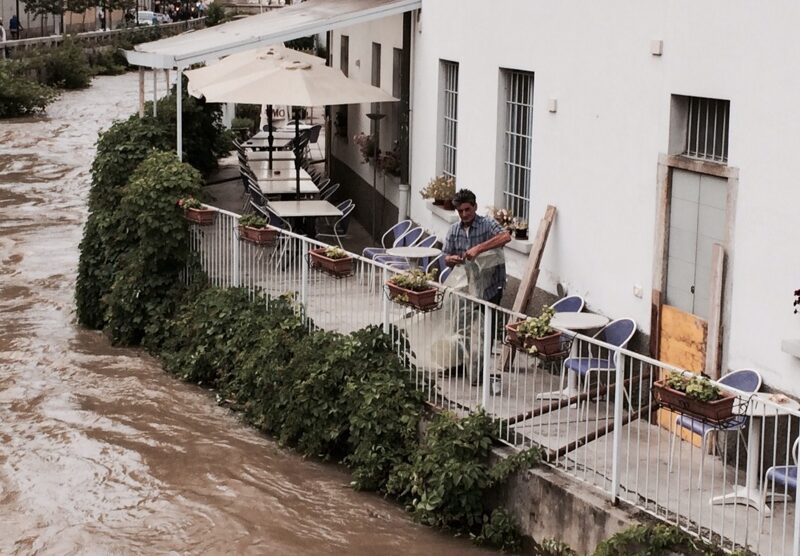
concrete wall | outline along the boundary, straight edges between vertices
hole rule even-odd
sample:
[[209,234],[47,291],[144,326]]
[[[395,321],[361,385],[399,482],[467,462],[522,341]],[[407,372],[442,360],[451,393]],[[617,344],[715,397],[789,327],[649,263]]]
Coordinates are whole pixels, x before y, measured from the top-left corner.
[[[333,67],[340,69],[341,35],[349,36],[349,77],[365,83],[371,83],[372,71],[372,42],[381,43],[381,88],[391,94],[393,90],[393,48],[402,48],[402,28],[403,16],[399,15],[352,27],[334,31],[331,49]],[[352,185],[343,183],[343,187],[361,190],[364,185],[371,187],[373,183],[373,166],[362,161],[360,153],[353,143],[353,136],[361,132],[370,134],[370,121],[366,115],[371,110],[371,104],[351,105],[348,108],[348,129],[346,138],[338,137],[334,132],[331,146],[332,154],[337,158],[339,163],[347,165],[351,171],[359,177],[361,181]],[[399,178],[378,172],[377,181],[378,192],[393,209],[387,207],[387,213],[397,214],[396,208],[399,204]],[[381,150],[391,150],[397,123],[391,106],[384,104],[379,109],[388,116],[381,121]],[[362,217],[370,214],[367,207],[357,206],[356,217],[369,231],[372,219]],[[384,229],[390,227],[395,221],[385,220]],[[337,110],[333,107],[332,114]]]

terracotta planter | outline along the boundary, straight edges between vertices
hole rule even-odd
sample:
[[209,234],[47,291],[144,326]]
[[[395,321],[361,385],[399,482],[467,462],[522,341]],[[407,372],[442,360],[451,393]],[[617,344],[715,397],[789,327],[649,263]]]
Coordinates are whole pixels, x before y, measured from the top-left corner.
[[424,310],[437,307],[437,288],[432,288],[422,291],[416,291],[407,289],[399,286],[387,280],[386,284],[388,288],[390,299]]
[[214,209],[198,208],[186,208],[184,211],[184,218],[191,222],[202,226],[211,225],[215,222],[217,211]]
[[312,266],[334,276],[340,277],[353,275],[353,259],[349,256],[337,259],[330,258],[324,255],[325,248],[317,248],[309,251],[310,262]]
[[653,396],[658,404],[671,410],[697,418],[701,420],[719,423],[727,420],[733,417],[733,405],[736,399],[735,395],[723,391],[720,399],[708,402],[696,400],[689,397],[683,392],[668,387],[664,380],[654,382],[652,389]]
[[527,350],[534,345],[538,353],[545,356],[559,354],[562,350],[561,332],[554,332],[547,336],[540,338],[525,337],[524,339],[520,336],[517,330],[522,321],[506,324],[507,336],[509,343],[521,349]]
[[239,237],[243,240],[259,245],[269,245],[274,243],[276,238],[279,233],[277,229],[267,227],[263,228],[259,228],[244,226],[239,226]]

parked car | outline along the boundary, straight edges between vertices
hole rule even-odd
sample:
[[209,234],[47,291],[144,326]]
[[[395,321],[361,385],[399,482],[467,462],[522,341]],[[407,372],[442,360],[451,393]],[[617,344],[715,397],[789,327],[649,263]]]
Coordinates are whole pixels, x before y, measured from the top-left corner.
[[167,23],[171,23],[171,18],[166,14],[151,11],[139,10],[138,13],[138,20],[140,25],[154,25]]

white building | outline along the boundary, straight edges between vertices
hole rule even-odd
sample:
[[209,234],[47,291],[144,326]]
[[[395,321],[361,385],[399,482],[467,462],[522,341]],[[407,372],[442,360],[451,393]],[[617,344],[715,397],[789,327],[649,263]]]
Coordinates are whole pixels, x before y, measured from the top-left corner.
[[[555,294],[557,284],[586,298],[589,309],[612,317],[633,317],[642,334],[658,337],[665,326],[690,355],[671,361],[686,367],[698,345],[682,337],[686,329],[655,321],[663,302],[693,316],[714,335],[712,245],[719,242],[726,256],[719,323],[722,370],[748,367],[760,370],[767,386],[800,396],[800,355],[787,340],[800,338],[800,316],[792,313],[793,290],[800,288],[800,260],[792,246],[800,244],[800,227],[794,212],[800,204],[800,191],[793,176],[800,120],[791,110],[800,90],[800,52],[795,46],[800,6],[783,0],[764,5],[721,2],[568,2],[425,0],[422,10],[407,15],[411,28],[409,217],[444,238],[449,222],[417,194],[430,178],[446,171],[477,194],[479,206],[506,206],[529,218],[532,236],[548,204],[558,208],[537,286]],[[333,32],[331,47],[333,65],[363,81],[376,83],[397,96],[398,58],[402,59],[403,15]],[[361,204],[370,194],[373,168],[361,162],[351,136],[371,128],[359,108],[349,108],[346,143],[341,137],[331,145],[340,171],[359,175]],[[397,178],[386,182],[385,225],[406,206]],[[519,243],[506,250],[510,276],[521,277],[531,244]],[[381,124],[386,136],[396,124],[391,117]]]

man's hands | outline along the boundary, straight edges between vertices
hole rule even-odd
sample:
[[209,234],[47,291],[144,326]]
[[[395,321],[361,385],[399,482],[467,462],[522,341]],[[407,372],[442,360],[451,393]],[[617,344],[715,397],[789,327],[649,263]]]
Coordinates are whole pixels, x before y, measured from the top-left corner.
[[468,249],[465,253],[463,258],[469,261],[473,260],[475,258],[483,252],[479,247],[480,246],[473,246],[472,248]]
[[458,255],[447,255],[445,258],[445,263],[449,266],[453,266],[464,263],[464,259],[462,256]]

